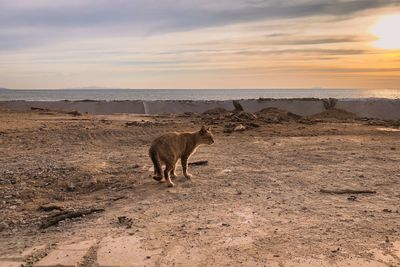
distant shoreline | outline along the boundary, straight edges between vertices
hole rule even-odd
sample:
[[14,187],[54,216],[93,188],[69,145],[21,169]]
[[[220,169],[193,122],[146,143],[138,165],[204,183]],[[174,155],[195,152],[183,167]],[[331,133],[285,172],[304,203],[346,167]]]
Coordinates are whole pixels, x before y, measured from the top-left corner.
[[90,101],[111,101],[140,100],[144,101],[167,100],[190,100],[194,101],[203,100],[229,100],[233,99],[237,100],[266,99],[322,99],[326,98],[347,99],[400,99],[400,90],[395,90],[385,89],[379,90],[357,89],[323,89],[319,90],[315,89],[84,89],[22,90],[0,90],[0,101],[22,100],[31,101],[81,101],[85,100]]

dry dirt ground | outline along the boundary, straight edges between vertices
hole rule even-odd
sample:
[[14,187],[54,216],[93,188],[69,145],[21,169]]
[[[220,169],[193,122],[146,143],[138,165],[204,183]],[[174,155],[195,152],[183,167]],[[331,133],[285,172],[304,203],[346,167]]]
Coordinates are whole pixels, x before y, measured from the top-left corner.
[[[223,133],[223,124],[214,122],[215,145],[199,147],[191,161],[208,160],[207,166],[190,166],[189,170],[193,175],[192,182],[186,181],[179,168],[173,189],[151,179],[152,165],[147,153],[149,145],[154,138],[166,132],[197,130],[204,121],[200,116],[155,116],[141,117],[133,115],[94,116],[88,115],[78,116],[40,111],[22,113],[0,111],[0,259],[42,244],[43,252],[24,260],[28,266],[38,261],[61,243],[72,243],[84,240],[104,240],[108,238],[133,237],[139,254],[138,265],[157,266],[327,266],[400,266],[400,131],[394,128],[367,125],[364,121],[336,121],[259,123],[260,127],[249,129],[242,132]],[[39,210],[51,204],[64,210],[80,210],[86,208],[101,208],[105,211],[62,221],[56,225],[40,230],[41,223],[60,210]],[[377,191],[371,194],[329,194],[320,192],[321,189],[352,189]],[[97,249],[94,245],[82,265],[99,266]]]

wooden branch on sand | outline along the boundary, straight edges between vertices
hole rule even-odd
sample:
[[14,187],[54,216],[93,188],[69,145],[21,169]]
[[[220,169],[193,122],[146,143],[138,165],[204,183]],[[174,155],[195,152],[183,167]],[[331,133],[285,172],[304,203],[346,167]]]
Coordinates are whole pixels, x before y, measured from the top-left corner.
[[377,191],[367,190],[359,190],[345,189],[333,190],[321,189],[320,191],[321,193],[332,194],[375,194],[376,192]]
[[45,229],[56,224],[61,221],[68,219],[76,218],[96,212],[101,212],[105,210],[101,208],[93,208],[91,209],[86,209],[77,211],[71,210],[73,211],[64,211],[49,217],[45,219],[40,226],[40,229]]
[[47,204],[43,205],[40,205],[38,208],[39,211],[47,211],[45,212],[50,211],[57,210],[61,211],[64,210],[64,207],[54,204]]
[[199,165],[197,166],[203,165],[207,165],[208,163],[208,161],[206,160],[201,161],[189,162],[188,165]]

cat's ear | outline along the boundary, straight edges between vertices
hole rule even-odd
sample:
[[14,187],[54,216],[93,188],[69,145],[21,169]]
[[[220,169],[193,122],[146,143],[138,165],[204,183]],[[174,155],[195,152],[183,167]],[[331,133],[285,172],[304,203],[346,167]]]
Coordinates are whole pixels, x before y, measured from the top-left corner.
[[207,131],[206,127],[203,125],[200,130],[201,135],[202,134],[205,134]]
[[206,131],[210,132],[211,131],[211,127],[207,126],[209,127],[206,127]]

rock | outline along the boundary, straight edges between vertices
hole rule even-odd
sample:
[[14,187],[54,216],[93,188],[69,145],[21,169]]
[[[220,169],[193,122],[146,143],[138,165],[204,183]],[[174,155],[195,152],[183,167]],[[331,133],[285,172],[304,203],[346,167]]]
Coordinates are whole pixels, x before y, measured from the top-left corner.
[[231,133],[233,132],[235,127],[236,127],[236,124],[232,123],[229,123],[224,125],[224,129],[223,132],[226,133]]
[[9,229],[9,225],[5,222],[0,222],[0,232],[4,231],[5,230]]
[[352,195],[348,197],[347,200],[354,201],[358,198],[357,197],[353,195]]
[[226,133],[232,133],[233,132],[233,128],[224,128],[223,132]]
[[240,124],[236,126],[235,125],[234,131],[238,131],[239,132],[247,130],[246,129],[246,127],[244,125]]
[[69,183],[68,185],[67,183],[66,190],[68,192],[73,192],[75,189],[75,185],[73,183]]
[[133,223],[132,219],[125,216],[119,216],[118,219],[118,223],[123,226],[126,226],[127,229],[131,228]]
[[260,125],[256,123],[252,122],[250,122],[246,123],[246,125],[247,127],[256,128],[260,127]]

